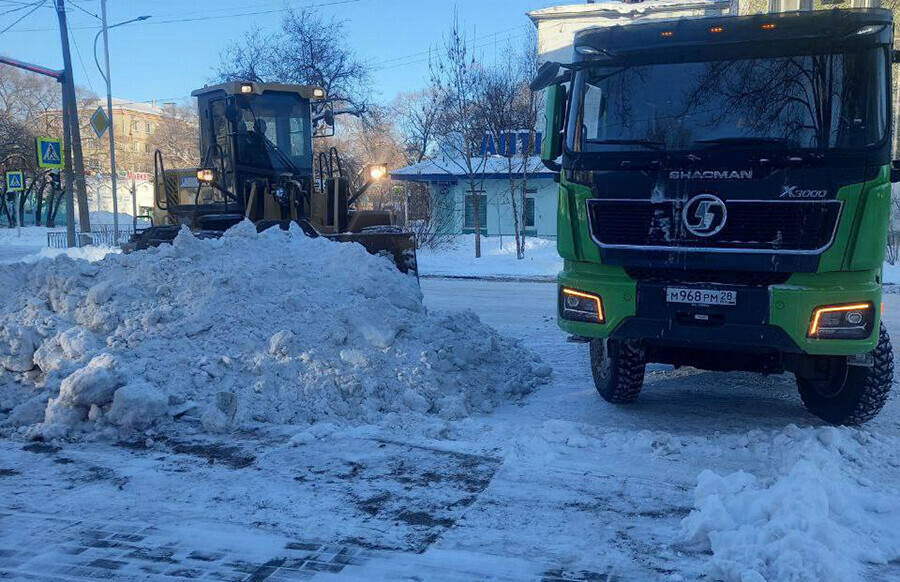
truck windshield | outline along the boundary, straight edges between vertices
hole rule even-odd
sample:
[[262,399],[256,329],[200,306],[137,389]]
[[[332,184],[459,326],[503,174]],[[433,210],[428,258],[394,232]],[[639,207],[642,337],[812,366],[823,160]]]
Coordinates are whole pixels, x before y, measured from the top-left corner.
[[293,166],[299,168],[310,168],[312,163],[309,102],[296,94],[268,92],[251,100],[246,106],[241,108],[241,115],[235,129],[238,143],[238,162],[243,165],[284,170],[289,170]]
[[568,146],[575,151],[597,152],[649,150],[680,151],[738,145],[820,150],[862,148],[881,142],[887,130],[886,56],[881,48],[850,53],[758,58],[725,61],[668,63],[636,66],[596,67],[576,74]]

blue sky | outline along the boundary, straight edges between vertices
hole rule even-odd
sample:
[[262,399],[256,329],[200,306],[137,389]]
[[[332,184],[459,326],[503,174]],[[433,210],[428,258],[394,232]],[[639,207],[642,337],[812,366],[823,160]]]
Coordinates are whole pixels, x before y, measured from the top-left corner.
[[[529,26],[526,11],[563,2],[546,0],[263,0],[108,0],[109,23],[113,24],[145,14],[154,16],[146,22],[110,31],[114,96],[140,101],[185,99],[192,90],[210,81],[221,50],[233,39],[238,39],[248,30],[256,27],[277,30],[283,7],[319,5],[320,12],[346,21],[349,42],[361,58],[376,65],[375,82],[376,100],[389,102],[397,92],[419,89],[427,82],[427,50],[436,44],[449,27],[455,7],[470,38],[474,38],[484,59],[491,61],[511,43],[521,42]],[[0,37],[0,53],[26,61],[61,68],[58,27],[51,0]],[[104,85],[93,61],[92,44],[99,22],[87,12],[99,15],[99,0],[68,0],[76,83],[103,94]],[[12,23],[28,9],[0,16],[0,31]],[[0,0],[0,14],[32,0]]]

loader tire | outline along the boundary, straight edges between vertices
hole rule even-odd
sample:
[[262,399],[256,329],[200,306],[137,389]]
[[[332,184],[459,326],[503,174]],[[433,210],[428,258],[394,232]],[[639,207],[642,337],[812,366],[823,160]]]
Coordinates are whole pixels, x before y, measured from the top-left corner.
[[634,340],[623,341],[594,339],[590,343],[590,358],[593,377],[596,389],[605,400],[614,404],[623,404],[635,401],[639,395],[643,384],[646,364],[646,352],[642,342]]
[[893,354],[891,342],[887,331],[883,324],[880,328],[878,345],[871,353],[872,359],[871,367],[840,364],[835,372],[824,379],[813,379],[797,376],[796,379],[801,399],[808,411],[830,424],[841,425],[859,425],[872,419],[880,412],[887,400],[893,381]]

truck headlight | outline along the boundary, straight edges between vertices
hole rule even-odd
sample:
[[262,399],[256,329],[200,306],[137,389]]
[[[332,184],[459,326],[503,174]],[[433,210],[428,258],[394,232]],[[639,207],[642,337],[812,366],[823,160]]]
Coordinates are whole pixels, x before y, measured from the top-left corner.
[[874,305],[870,302],[850,304],[822,306],[815,309],[811,320],[808,336],[812,338],[827,339],[864,339],[870,337],[874,324]]
[[595,323],[604,323],[605,321],[602,299],[597,295],[563,287],[560,290],[560,297],[561,313],[563,318],[568,320]]

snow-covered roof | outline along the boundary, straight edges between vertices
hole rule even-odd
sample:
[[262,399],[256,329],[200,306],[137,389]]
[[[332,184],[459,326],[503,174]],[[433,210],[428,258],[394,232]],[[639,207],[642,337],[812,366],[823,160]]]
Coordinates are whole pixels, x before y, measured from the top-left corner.
[[[161,116],[167,115],[166,110],[154,103],[138,102],[113,97],[113,108],[117,111],[130,111],[152,115]],[[106,109],[106,99],[96,98],[84,100],[82,107],[91,107],[102,106]]]
[[[393,180],[419,182],[427,182],[438,181],[455,183],[468,174],[467,167],[464,160],[445,158],[437,158],[392,171],[390,175]],[[503,156],[489,156],[485,158],[472,158],[471,162],[473,170],[488,179],[508,179],[510,175],[510,159]],[[520,175],[525,167],[531,177],[541,177],[550,178],[555,174],[544,166],[539,156],[532,156],[527,159],[527,166],[523,164],[523,159],[519,157],[512,158],[512,173]]]

